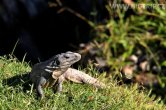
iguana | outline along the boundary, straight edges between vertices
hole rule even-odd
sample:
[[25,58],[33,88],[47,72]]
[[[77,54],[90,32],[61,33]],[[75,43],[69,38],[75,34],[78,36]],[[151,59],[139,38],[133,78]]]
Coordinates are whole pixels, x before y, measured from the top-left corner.
[[65,52],[67,53],[63,53],[56,55],[48,60],[44,62],[38,63],[34,65],[30,73],[30,78],[33,83],[34,83],[37,93],[37,95],[41,98],[43,98],[44,94],[42,88],[43,87],[53,87],[54,92],[56,92],[57,88],[59,93],[60,92],[62,91],[62,85],[63,81],[68,80],[72,81],[76,83],[85,83],[90,84],[98,88],[104,88],[105,86],[106,85],[101,82],[100,82],[96,79],[81,71],[71,68],[70,67],[71,65],[75,63],[81,59],[81,55],[79,53],[69,52]]
[[77,83],[84,83],[92,85],[98,88],[105,88],[106,86],[105,84],[96,79],[97,78],[92,77],[84,72],[71,68],[68,68],[67,71],[62,74],[58,79],[58,92],[62,92],[62,85],[63,81],[67,80]]
[[55,87],[58,78],[73,64],[80,60],[81,59],[81,55],[78,53],[76,53],[68,51],[69,52],[58,54],[49,59],[49,60],[35,64],[32,68],[31,72],[30,73],[30,79],[34,85],[35,86],[38,97],[43,98],[44,96],[44,94],[42,88],[45,87],[53,87],[53,90],[56,90],[56,85]]

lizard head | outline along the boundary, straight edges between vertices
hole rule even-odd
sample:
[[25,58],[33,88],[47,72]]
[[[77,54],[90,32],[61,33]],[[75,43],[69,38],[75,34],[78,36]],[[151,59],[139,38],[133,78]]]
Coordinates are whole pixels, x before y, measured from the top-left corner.
[[63,70],[67,69],[73,64],[77,62],[81,59],[81,55],[78,53],[73,52],[69,51],[67,52],[55,55],[53,58],[53,59],[47,66],[47,68],[52,69],[65,69]]

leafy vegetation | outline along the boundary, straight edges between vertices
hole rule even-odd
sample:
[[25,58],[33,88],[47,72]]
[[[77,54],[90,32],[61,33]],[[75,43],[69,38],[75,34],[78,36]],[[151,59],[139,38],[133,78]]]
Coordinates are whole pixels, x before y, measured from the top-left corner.
[[[147,1],[141,0],[143,1],[122,0],[124,1],[118,1],[114,2],[108,0],[105,6],[108,12],[109,18],[104,21],[104,23],[93,24],[93,29],[91,35],[94,39],[97,48],[99,44],[100,45],[99,49],[102,48],[102,53],[100,50],[100,55],[105,58],[111,70],[110,74],[120,74],[119,70],[123,67],[128,64],[127,60],[130,56],[135,55],[139,58],[140,57],[146,57],[146,61],[148,61],[150,65],[150,69],[147,71],[136,71],[132,74],[138,74],[142,73],[147,74],[152,74],[158,77],[159,82],[159,86],[157,88],[153,86],[152,87],[157,95],[162,97],[163,100],[166,101],[165,91],[166,89],[166,78],[165,74],[166,68],[166,57],[165,59],[166,40],[165,36],[166,32],[166,26],[165,28],[166,22],[166,12],[165,8],[166,8],[165,2],[161,0]],[[138,7],[138,4],[144,4],[146,7]],[[123,7],[127,5],[129,7]]]

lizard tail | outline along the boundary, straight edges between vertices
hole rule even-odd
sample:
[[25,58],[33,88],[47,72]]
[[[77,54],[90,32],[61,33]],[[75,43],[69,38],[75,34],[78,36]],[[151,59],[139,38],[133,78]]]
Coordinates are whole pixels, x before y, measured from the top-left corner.
[[95,78],[90,76],[87,74],[83,76],[87,76],[85,77],[84,77],[82,81],[85,83],[95,86],[97,88],[101,88],[102,89],[106,87],[106,85]]

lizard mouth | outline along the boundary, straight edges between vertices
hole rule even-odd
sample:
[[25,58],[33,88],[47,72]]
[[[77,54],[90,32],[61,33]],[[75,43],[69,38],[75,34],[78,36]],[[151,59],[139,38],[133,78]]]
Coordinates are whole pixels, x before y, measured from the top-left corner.
[[64,66],[67,66],[65,67],[70,66],[80,60],[81,59],[76,59],[78,60],[74,59],[72,60],[63,62],[61,65],[59,65],[60,68]]
[[60,65],[59,68],[63,69],[68,68],[72,65],[70,64],[66,64],[64,65]]

